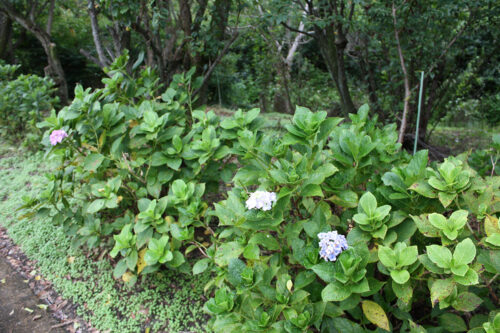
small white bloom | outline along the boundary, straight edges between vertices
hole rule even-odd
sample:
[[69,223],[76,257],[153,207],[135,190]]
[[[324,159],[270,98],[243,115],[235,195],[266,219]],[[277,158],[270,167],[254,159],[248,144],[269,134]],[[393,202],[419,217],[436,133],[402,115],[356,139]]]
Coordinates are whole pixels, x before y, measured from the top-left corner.
[[265,211],[271,210],[272,206],[277,200],[276,193],[272,192],[261,191],[257,191],[252,193],[246,202],[247,209],[259,209]]

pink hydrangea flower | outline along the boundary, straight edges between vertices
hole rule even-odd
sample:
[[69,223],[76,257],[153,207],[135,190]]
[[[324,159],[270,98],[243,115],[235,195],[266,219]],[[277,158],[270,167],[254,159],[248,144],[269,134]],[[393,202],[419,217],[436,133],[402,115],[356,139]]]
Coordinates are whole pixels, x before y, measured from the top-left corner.
[[63,142],[61,141],[69,135],[63,130],[54,130],[50,135],[50,144],[54,146],[61,142]]

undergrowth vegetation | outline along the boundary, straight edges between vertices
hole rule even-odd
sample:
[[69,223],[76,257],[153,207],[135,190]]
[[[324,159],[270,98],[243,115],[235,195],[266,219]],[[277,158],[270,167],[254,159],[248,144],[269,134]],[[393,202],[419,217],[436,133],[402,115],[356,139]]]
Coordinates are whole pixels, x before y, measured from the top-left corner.
[[38,147],[38,144],[41,138],[42,131],[36,127],[37,123],[44,119],[59,100],[55,95],[56,90],[53,80],[47,77],[40,77],[36,75],[20,75],[15,78],[15,73],[19,69],[20,65],[4,65],[0,60],[0,137],[4,140],[10,140],[11,142],[20,141],[26,146]]
[[0,149],[0,210],[1,223],[9,229],[9,234],[22,248],[29,258],[36,261],[40,271],[35,273],[52,282],[55,288],[63,297],[71,300],[80,306],[77,309],[78,314],[91,323],[94,328],[104,331],[119,332],[137,332],[149,328],[153,331],[166,331],[173,332],[186,331],[205,332],[206,314],[202,312],[203,298],[203,287],[210,277],[207,273],[193,278],[170,271],[151,275],[135,288],[131,289],[116,282],[112,274],[113,268],[108,260],[98,260],[99,253],[86,253],[71,246],[71,242],[60,227],[54,226],[49,219],[41,218],[30,219],[29,223],[21,219],[22,215],[16,210],[22,197],[39,193],[46,185],[46,180],[42,174],[57,166],[46,161],[41,154],[20,153],[14,149],[5,146]]
[[174,271],[197,277],[208,272],[212,277],[203,288],[210,298],[203,307],[211,317],[208,328],[217,332],[361,332],[375,329],[406,332],[476,331],[494,332],[500,327],[497,296],[500,267],[500,228],[497,215],[500,210],[500,178],[480,174],[468,164],[468,154],[447,158],[443,163],[429,163],[427,150],[411,156],[400,149],[395,124],[381,126],[365,104],[347,119],[327,117],[327,113],[298,107],[284,134],[263,132],[263,120],[256,109],[223,118],[193,107],[192,93],[201,83],[192,77],[194,71],[176,75],[167,90],[162,89],[154,72],[145,68],[132,78],[124,71],[125,57],[113,65],[102,89],[93,90],[76,87],[74,102],[46,119],[40,126],[46,130],[43,142],[47,147],[47,157],[56,161],[47,176],[47,187],[36,197],[24,197],[28,218],[48,218],[86,253],[108,251],[114,277],[148,290],[148,273],[168,278]]

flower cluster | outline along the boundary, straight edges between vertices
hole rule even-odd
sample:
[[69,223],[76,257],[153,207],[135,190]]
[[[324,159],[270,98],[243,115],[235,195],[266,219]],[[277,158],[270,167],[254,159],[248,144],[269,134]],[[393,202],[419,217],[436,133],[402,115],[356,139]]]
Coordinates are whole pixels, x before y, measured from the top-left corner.
[[343,251],[348,249],[348,245],[345,236],[337,233],[337,231],[331,231],[324,233],[320,233],[317,235],[320,240],[319,242],[320,250],[319,254],[324,260],[329,261],[335,261],[338,255]]
[[272,206],[277,200],[276,193],[272,192],[260,191],[256,191],[250,195],[249,199],[246,201],[246,205],[247,209],[260,209],[264,211],[268,211],[271,210]]
[[54,146],[61,142],[63,142],[61,141],[69,135],[63,130],[54,130],[50,135],[50,144]]

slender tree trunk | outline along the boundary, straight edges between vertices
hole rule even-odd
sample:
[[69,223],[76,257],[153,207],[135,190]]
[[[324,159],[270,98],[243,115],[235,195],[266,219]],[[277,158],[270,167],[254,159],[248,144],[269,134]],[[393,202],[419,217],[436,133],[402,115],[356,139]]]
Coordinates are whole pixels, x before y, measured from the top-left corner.
[[[328,28],[324,30],[316,28],[315,37],[318,43],[321,53],[331,77],[333,80],[340,96],[340,100],[342,109],[345,114],[351,113],[355,113],[355,108],[351,98],[347,82],[347,78],[345,74],[345,69],[343,55],[344,49],[338,50],[334,38],[335,34],[332,28]],[[340,55],[340,61],[338,60]]]
[[46,31],[49,36],[51,35],[52,28],[53,22],[54,13],[55,5],[55,0],[50,0],[50,4],[49,9],[47,23]]
[[2,2],[0,5],[0,10],[2,10],[25,29],[34,35],[41,44],[46,54],[48,61],[48,67],[46,72],[49,72],[53,78],[59,89],[59,96],[62,103],[67,105],[68,99],[68,87],[63,68],[56,52],[56,45],[52,42],[49,34],[35,22],[30,18],[26,18],[16,11],[10,4]]
[[397,26],[396,9],[393,1],[392,6],[392,12],[394,28],[395,37],[399,56],[401,67],[403,73],[404,81],[404,102],[403,113],[402,117],[399,131],[398,142],[402,144],[404,141],[404,136],[406,131],[408,115],[409,115],[410,103],[411,93],[409,79],[401,46],[399,38],[399,32]]
[[94,0],[88,0],[88,12],[90,17],[92,34],[93,39],[97,54],[99,63],[98,62],[99,67],[103,68],[109,65],[108,59],[105,53],[100,39],[99,28],[96,9]]
[[9,50],[11,42],[12,32],[12,20],[6,15],[0,12],[0,58],[7,61],[9,57]]

